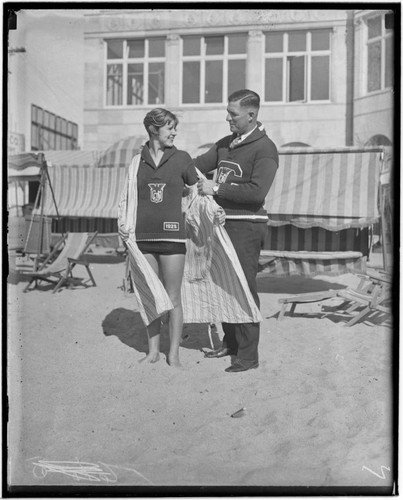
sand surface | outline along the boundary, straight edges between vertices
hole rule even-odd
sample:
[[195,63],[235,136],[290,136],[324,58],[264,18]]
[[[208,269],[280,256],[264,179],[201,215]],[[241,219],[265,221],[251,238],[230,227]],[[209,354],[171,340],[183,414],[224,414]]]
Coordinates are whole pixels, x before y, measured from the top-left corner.
[[[94,256],[91,266],[98,287],[66,289],[51,295],[48,285],[23,294],[24,282],[14,278],[8,286],[8,386],[10,409],[9,442],[9,482],[14,485],[242,486],[390,486],[393,477],[392,392],[392,331],[388,325],[363,322],[349,328],[344,327],[346,319],[336,312],[339,299],[298,306],[294,317],[276,320],[280,307],[278,299],[292,294],[355,285],[358,279],[350,274],[337,277],[279,278],[263,274],[258,278],[262,315],[259,369],[229,375],[224,370],[230,363],[230,358],[207,359],[201,350],[211,348],[206,325],[186,325],[184,333],[189,335],[179,351],[184,370],[173,369],[166,363],[166,353],[157,364],[139,363],[147,351],[147,338],[132,295],[123,293],[124,263],[111,256]],[[165,327],[162,337],[162,352],[167,353],[168,337]],[[213,331],[213,343],[218,347],[222,333]],[[245,407],[242,417],[232,419],[231,414]]]

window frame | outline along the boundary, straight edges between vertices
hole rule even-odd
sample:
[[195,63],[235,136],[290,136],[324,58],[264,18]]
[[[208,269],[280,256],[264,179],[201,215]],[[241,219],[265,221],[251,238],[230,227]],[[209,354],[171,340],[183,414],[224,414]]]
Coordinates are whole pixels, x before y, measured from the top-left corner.
[[[139,109],[139,108],[164,106],[166,98],[166,82],[167,56],[166,35],[161,36],[141,37],[130,37],[121,38],[123,45],[123,58],[108,59],[108,41],[117,40],[117,37],[109,38],[104,38],[104,73],[103,96],[103,107],[106,109],[120,109],[124,108],[131,109]],[[140,104],[128,104],[128,68],[130,64],[141,64],[143,68],[143,102]],[[157,104],[153,103],[149,104],[149,67],[151,63],[162,63],[164,68],[163,89],[164,94],[163,101]],[[122,104],[108,104],[108,91],[107,87],[108,79],[108,73],[107,69],[110,64],[122,64]],[[143,57],[129,57],[128,42],[136,40],[144,41],[144,53]],[[150,40],[159,39],[163,40],[164,46],[164,56],[150,57]]]
[[[393,83],[389,86],[385,86],[386,66],[386,43],[387,39],[392,39],[392,49],[393,47],[393,36],[394,32],[393,29],[387,30],[385,26],[385,13],[377,13],[370,16],[365,19],[365,27],[366,31],[365,38],[365,55],[366,63],[365,82],[364,91],[365,95],[372,95],[389,90],[393,89]],[[380,84],[380,89],[369,90],[369,68],[370,64],[369,57],[369,51],[370,45],[378,43],[379,41],[381,44],[381,53]],[[370,39],[369,38],[369,30],[368,21],[381,17],[381,34]],[[392,63],[392,72],[393,70],[393,60]]]
[[[184,39],[187,35],[180,36],[180,73],[179,100],[180,106],[188,107],[203,106],[212,107],[221,106],[227,103],[228,97],[228,61],[233,60],[237,61],[241,60],[245,61],[245,84],[246,86],[248,50],[248,32],[242,31],[224,34],[220,33],[210,33],[206,35],[200,34],[192,34],[187,36],[199,37],[200,53],[197,55],[191,55],[185,56],[183,52]],[[218,61],[222,62],[222,69],[223,73],[222,84],[222,100],[215,102],[205,102],[206,78],[206,61]],[[200,62],[200,81],[199,98],[198,102],[190,103],[183,102],[183,95],[184,85],[183,76],[184,72],[183,70],[185,62]],[[244,53],[232,54],[229,53],[229,36],[239,34],[246,35],[246,44]],[[224,37],[224,44],[223,53],[207,55],[205,38]]]
[[[333,31],[331,27],[324,27],[315,29],[280,30],[264,31],[263,68],[263,83],[262,81],[263,94],[262,103],[273,105],[295,105],[308,104],[313,105],[318,104],[331,103],[332,89],[332,33]],[[326,99],[312,99],[312,57],[324,56],[328,57],[329,67],[329,77],[328,94],[330,96]],[[282,63],[282,96],[281,100],[274,101],[266,100],[266,61],[269,59],[281,59]],[[304,57],[304,100],[289,101],[290,78],[289,69],[289,61],[291,57]],[[304,50],[298,51],[289,51],[289,35],[295,31],[304,32],[306,39],[306,46]],[[312,33],[316,31],[327,31],[329,36],[329,49],[312,50]],[[272,33],[282,33],[282,51],[274,52],[266,52],[266,35]]]
[[[64,150],[74,150],[78,149],[78,124],[74,122],[65,119],[31,103],[31,151]],[[63,145],[63,143],[69,145],[74,145],[74,147],[66,148],[58,147],[59,144]],[[46,146],[44,139],[45,134],[48,139]],[[71,134],[67,133],[70,127]],[[42,132],[42,145],[41,142],[41,130]],[[40,147],[41,145],[46,147]]]

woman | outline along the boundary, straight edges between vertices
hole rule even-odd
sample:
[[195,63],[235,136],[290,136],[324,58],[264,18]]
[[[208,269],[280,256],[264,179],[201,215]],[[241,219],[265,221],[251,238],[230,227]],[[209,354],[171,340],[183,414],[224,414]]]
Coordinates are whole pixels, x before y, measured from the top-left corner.
[[[182,206],[182,196],[186,185],[194,185],[198,178],[192,159],[185,151],[178,150],[173,144],[177,132],[178,118],[167,109],[157,108],[149,112],[144,119],[144,124],[149,136],[149,140],[142,149],[136,168],[137,174],[136,178],[137,190],[136,196],[137,212],[135,223],[135,240],[138,247],[155,273],[161,280],[173,307],[169,313],[169,327],[170,345],[168,361],[171,366],[181,367],[179,359],[179,347],[183,326],[183,315],[181,299],[181,286],[184,268],[186,249],[186,239]],[[142,361],[154,363],[160,359],[160,339],[161,317],[158,317],[147,326],[149,353]],[[123,195],[119,211],[119,230],[123,239],[128,241],[130,235],[122,222],[123,218],[122,214],[127,208],[130,201]],[[129,190],[126,197],[133,197]]]

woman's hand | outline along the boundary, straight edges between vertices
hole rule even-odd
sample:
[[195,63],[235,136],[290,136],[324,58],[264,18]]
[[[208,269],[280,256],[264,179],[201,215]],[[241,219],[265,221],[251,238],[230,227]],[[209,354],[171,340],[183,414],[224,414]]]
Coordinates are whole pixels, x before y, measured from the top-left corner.
[[225,223],[225,213],[224,209],[220,208],[214,213],[213,223],[217,225],[224,225]]
[[123,242],[126,242],[129,238],[129,233],[126,232],[121,230],[120,228],[118,232],[119,234],[119,235]]

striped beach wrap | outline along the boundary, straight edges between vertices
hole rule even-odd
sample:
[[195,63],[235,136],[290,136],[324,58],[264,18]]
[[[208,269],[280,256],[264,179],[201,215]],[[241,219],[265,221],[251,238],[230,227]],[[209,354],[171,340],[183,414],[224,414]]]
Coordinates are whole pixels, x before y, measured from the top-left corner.
[[[213,222],[215,213],[221,209],[210,196],[201,196],[197,194],[197,186],[189,188],[189,194],[186,201],[186,208],[187,251],[185,261],[184,278],[182,284],[182,301],[185,323],[213,323],[218,322],[241,323],[259,322],[263,319],[252,297],[234,248],[228,235],[223,227]],[[118,223],[119,233],[126,243],[128,248],[129,260],[134,292],[140,314],[146,326],[173,308],[172,304],[161,282],[136,244],[135,232],[137,205],[137,172],[141,155],[136,155],[130,164],[118,210]]]

